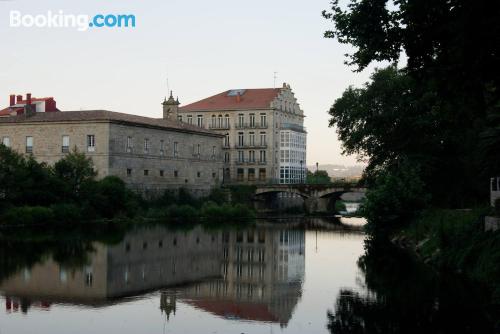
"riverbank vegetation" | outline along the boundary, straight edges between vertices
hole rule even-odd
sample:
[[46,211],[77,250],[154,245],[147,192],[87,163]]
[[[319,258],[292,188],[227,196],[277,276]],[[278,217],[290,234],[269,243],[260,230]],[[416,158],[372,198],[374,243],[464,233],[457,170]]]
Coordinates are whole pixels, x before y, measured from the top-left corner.
[[126,187],[124,181],[114,175],[98,179],[91,159],[74,150],[52,166],[38,162],[31,156],[24,156],[0,144],[0,224],[24,226],[41,225],[70,224],[102,220],[124,220],[138,217],[176,222],[189,222],[211,220],[223,221],[254,218],[254,212],[249,207],[249,194],[251,189],[236,187],[229,191],[232,198],[231,203],[223,190],[216,189],[206,198],[195,199],[183,188],[175,192],[167,191],[160,198],[146,199]]
[[[500,174],[500,27],[497,19],[500,14],[500,8],[481,1],[436,1],[431,3],[399,1],[394,6],[385,1],[366,1],[350,0],[349,7],[332,0],[330,9],[323,12],[323,16],[334,23],[333,29],[325,32],[325,36],[355,47],[345,63],[360,72],[375,62],[389,62],[389,66],[375,70],[366,84],[360,88],[348,87],[329,109],[330,126],[335,127],[345,153],[358,155],[367,164],[363,179],[369,190],[362,210],[368,221],[368,231],[373,238],[412,238],[422,256],[441,268],[449,268],[492,286],[498,303],[499,265],[499,232],[483,232],[480,213],[469,208],[488,206],[489,178]],[[404,58],[404,66],[397,64]]]

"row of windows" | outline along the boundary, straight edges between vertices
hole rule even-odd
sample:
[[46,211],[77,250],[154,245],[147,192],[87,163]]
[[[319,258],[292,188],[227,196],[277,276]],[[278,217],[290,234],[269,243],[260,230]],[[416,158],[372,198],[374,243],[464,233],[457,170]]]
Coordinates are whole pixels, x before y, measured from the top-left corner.
[[[251,150],[249,151],[248,152],[248,157],[249,158],[245,159],[245,151],[238,151],[238,158],[237,163],[251,162],[249,163],[256,162],[255,150]],[[266,151],[264,150],[260,150],[259,153],[259,162],[261,163],[265,163],[266,161]],[[228,160],[229,162],[229,155],[227,155]],[[226,159],[226,154],[225,157]]]
[[[240,113],[235,124],[236,127],[242,127],[246,126],[253,127],[267,127],[267,116],[264,112],[259,115],[260,124],[257,124],[256,119],[256,114],[252,113],[248,114],[248,123],[245,122],[245,114]],[[224,117],[221,115],[212,115],[211,120],[210,127],[215,128],[229,128],[230,124],[230,118],[227,113]],[[196,119],[196,125],[200,127],[204,127],[204,115],[196,115],[196,118],[192,115],[186,115],[185,120],[187,123],[193,125],[194,124],[194,118]],[[184,121],[183,115],[178,115],[178,120],[182,122]]]
[[306,168],[292,167],[280,167],[280,183],[283,184],[287,184],[304,183],[306,174]]
[[[87,152],[95,152],[96,142],[95,135],[86,135]],[[69,152],[70,146],[70,136],[66,135],[61,136],[61,153],[65,153]],[[25,141],[25,153],[33,153],[34,145],[34,138],[31,136],[26,136]],[[11,141],[10,137],[2,137],[2,144],[7,147],[11,147]]]
[[283,163],[301,164],[305,164],[306,158],[306,153],[303,151],[287,150],[282,150],[284,149],[280,150],[280,162]]
[[[95,135],[86,135],[87,152],[95,152],[96,144],[96,140]],[[70,135],[63,135],[61,138],[61,153],[67,153],[70,149]],[[26,153],[33,153],[34,145],[34,138],[31,136],[26,136],[25,143],[25,149]],[[133,138],[129,136],[126,142],[126,152],[131,153],[133,152]],[[151,142],[149,138],[145,138],[143,148],[144,153],[149,153],[151,150]],[[193,154],[199,158],[201,155],[201,144],[197,144],[192,146]],[[179,142],[173,142],[172,153],[175,158],[179,156]],[[166,151],[165,141],[160,139],[160,155],[164,156]],[[10,137],[6,136],[2,138],[2,143],[7,147],[11,147],[11,141]],[[216,146],[212,146],[211,153],[211,159],[215,159],[217,154],[217,150]]]
[[[130,177],[133,175],[133,169],[129,168],[127,168],[126,170],[126,174],[129,178]],[[146,176],[150,176],[152,171],[153,170],[145,169],[141,171],[143,171],[143,175]],[[158,169],[158,174],[161,178],[162,177],[166,176],[165,171],[160,169],[159,171]],[[176,170],[174,170],[172,175],[176,178],[179,177],[179,172]],[[202,177],[202,172],[200,171],[197,172],[197,176],[198,178]],[[216,178],[217,174],[218,173],[212,172],[212,178]]]
[[[253,168],[248,168],[247,173],[247,180],[250,181],[255,181],[256,179],[256,170]],[[238,168],[237,171],[237,176],[236,178],[238,182],[244,181],[245,177],[245,169],[243,168]],[[261,181],[265,181],[266,179],[266,170],[265,168],[261,168],[257,171],[259,172],[258,176],[258,180]],[[229,174],[225,176],[229,177]]]
[[280,146],[283,147],[288,147],[297,148],[305,150],[306,148],[306,138],[305,134],[301,133],[298,133],[294,131],[281,131],[280,136]]
[[[143,151],[145,154],[150,153],[152,149],[151,142],[150,138],[144,138],[143,145]],[[200,144],[196,144],[192,146],[192,152],[193,156],[201,157],[202,145]],[[126,153],[133,153],[133,138],[128,135],[126,143]],[[161,156],[165,156],[167,148],[165,141],[162,139],[159,143],[159,151]],[[172,148],[172,153],[173,157],[179,157],[179,142],[173,142]],[[217,154],[217,150],[216,146],[212,146],[211,153],[211,159],[215,159]]]

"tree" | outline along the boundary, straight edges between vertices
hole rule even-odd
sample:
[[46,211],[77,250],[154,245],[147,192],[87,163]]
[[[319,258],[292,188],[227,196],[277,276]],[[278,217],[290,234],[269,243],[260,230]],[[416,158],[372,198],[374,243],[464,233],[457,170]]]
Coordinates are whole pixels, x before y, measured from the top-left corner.
[[355,51],[348,56],[347,64],[354,66],[356,71],[361,71],[374,61],[398,62],[401,57],[407,58],[407,66],[399,71],[395,68],[374,72],[371,83],[362,89],[349,88],[330,110],[332,118],[330,125],[336,125],[346,153],[358,153],[369,158],[370,163],[367,174],[372,176],[403,158],[418,162],[421,170],[421,178],[434,194],[433,199],[447,205],[463,206],[486,198],[488,175],[498,168],[493,166],[491,155],[498,140],[493,137],[498,131],[489,120],[494,115],[499,115],[500,87],[500,24],[498,24],[499,8],[486,1],[444,0],[423,1],[411,0],[351,0],[346,8],[335,0],[331,4],[331,10],[322,12],[324,17],[334,22],[334,29],[325,32],[325,36],[354,46]]
[[323,170],[319,170],[314,172],[314,173],[308,170],[307,173],[306,179],[306,183],[311,184],[329,184],[331,183],[331,179],[327,171]]
[[73,151],[54,164],[55,175],[66,183],[72,196],[78,197],[81,188],[83,183],[93,180],[97,174],[94,168],[92,160],[90,157],[86,157],[84,153],[79,153],[76,148]]

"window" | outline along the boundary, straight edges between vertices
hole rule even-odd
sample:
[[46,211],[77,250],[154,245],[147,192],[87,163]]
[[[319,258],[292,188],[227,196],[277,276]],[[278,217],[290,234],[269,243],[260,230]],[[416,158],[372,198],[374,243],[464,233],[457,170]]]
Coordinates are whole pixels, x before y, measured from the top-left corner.
[[144,172],[144,176],[148,176],[149,174],[149,170],[145,169]]
[[197,118],[197,123],[198,127],[203,127],[203,117],[202,115],[198,115]]
[[173,153],[174,157],[178,157],[178,142],[174,142],[173,151]]
[[244,172],[243,168],[238,168],[237,171],[237,181],[243,181],[244,177]]
[[243,114],[239,114],[238,117],[238,127],[240,127],[240,128],[244,126],[244,116]]
[[261,113],[260,116],[260,122],[261,127],[267,127],[267,120],[266,115],[265,113]]
[[197,144],[197,150],[196,154],[198,158],[200,158],[201,152],[201,145],[199,144]]
[[238,135],[238,146],[240,146],[240,147],[244,145],[244,134],[243,132],[239,132]]
[[230,146],[229,135],[227,132],[224,139],[224,145],[225,147],[229,147]]
[[216,178],[216,174],[217,175],[214,171],[212,174],[212,178]]
[[266,177],[266,169],[264,168],[260,168],[259,171],[259,181],[265,181]]
[[126,171],[127,176],[130,177],[132,174],[132,169],[128,168]]
[[260,153],[260,162],[265,163],[266,161],[266,152],[265,150],[261,150]]
[[214,115],[212,115],[211,120],[211,127],[214,128],[215,128],[217,124],[216,123],[216,116]]
[[249,116],[250,124],[249,123],[250,127],[255,127],[255,114],[251,113]]
[[183,120],[182,115],[178,115],[178,121],[182,122]]
[[200,178],[201,176],[201,172],[197,172],[197,177]]
[[222,115],[219,115],[218,118],[218,126],[219,128],[223,128],[223,119]]
[[69,152],[70,139],[68,135],[63,135],[62,138],[62,153],[66,153]]
[[249,150],[249,162],[255,162],[255,151],[251,150],[250,152]]
[[229,161],[230,163],[230,154],[229,152],[225,152],[224,157],[224,162],[228,163]]
[[174,172],[174,177],[177,178],[178,176],[178,172],[176,169]]
[[132,137],[128,136],[127,139],[126,148],[126,152],[131,153],[132,151]]
[[212,146],[212,160],[215,160],[216,156],[216,146]]
[[165,145],[164,140],[160,140],[160,155],[163,156],[165,155]]
[[189,115],[187,117],[187,123],[191,125],[193,124],[192,117],[193,116]]
[[148,153],[149,151],[150,146],[149,144],[149,140],[150,139],[146,138],[144,140],[144,153]]
[[229,128],[229,115],[226,114],[225,117],[225,124],[224,124],[226,128]]
[[11,143],[10,145],[10,137],[3,137],[2,140],[3,145],[7,146],[5,147],[10,147]]
[[159,173],[160,173],[160,177],[163,177],[164,175],[164,170],[160,170]]
[[255,134],[254,132],[250,132],[249,135],[249,144],[250,146],[254,146],[255,144]]
[[265,132],[261,132],[260,135],[260,144],[261,146],[265,146],[266,145],[267,137],[266,139],[266,134]]
[[87,151],[90,152],[94,152],[95,150],[95,135],[87,135]]
[[29,136],[27,137],[26,138],[26,153],[32,153],[33,151],[33,137]]
[[243,161],[244,163],[244,151],[238,151],[238,162],[242,163]]
[[249,168],[248,171],[248,181],[254,181],[255,179],[255,169],[253,168]]

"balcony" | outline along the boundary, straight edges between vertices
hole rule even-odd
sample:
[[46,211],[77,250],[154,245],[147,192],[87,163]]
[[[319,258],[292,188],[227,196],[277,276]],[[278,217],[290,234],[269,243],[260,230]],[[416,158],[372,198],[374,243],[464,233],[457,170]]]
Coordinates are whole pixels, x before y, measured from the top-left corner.
[[267,129],[267,123],[237,123],[235,126],[236,129]]
[[234,146],[236,147],[234,148],[239,149],[267,149],[267,144],[246,144],[240,145],[238,144]]
[[210,124],[209,127],[209,129],[214,130],[228,130],[230,129],[230,125],[229,124],[227,125],[214,125]]
[[267,161],[262,161],[255,159],[256,160],[245,159],[243,160],[235,160],[234,163],[236,165],[266,165],[267,163]]

